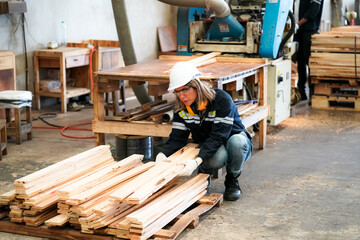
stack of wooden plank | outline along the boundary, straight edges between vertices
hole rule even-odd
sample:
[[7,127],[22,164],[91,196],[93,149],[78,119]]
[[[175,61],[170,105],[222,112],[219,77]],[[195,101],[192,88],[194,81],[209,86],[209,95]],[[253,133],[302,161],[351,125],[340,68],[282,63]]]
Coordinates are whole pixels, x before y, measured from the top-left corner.
[[44,223],[49,227],[61,227],[68,223],[74,227],[80,229],[84,233],[96,234],[101,233],[129,239],[146,239],[158,232],[167,224],[196,202],[206,193],[208,174],[200,174],[187,181],[181,180],[177,177],[184,165],[178,163],[186,159],[195,159],[199,152],[196,144],[189,144],[168,158],[170,160],[157,165],[153,162],[142,163],[143,156],[135,154],[128,157],[119,162],[115,162],[111,156],[109,146],[100,146],[57,163],[15,181],[15,190],[11,191],[0,196],[0,218],[9,215],[11,222],[23,222],[28,225],[37,227]]
[[0,196],[0,219],[1,219],[8,216],[9,214],[9,206],[15,202],[15,190],[12,190],[8,192],[1,195]]
[[360,81],[360,59],[359,55],[360,39],[360,26],[352,26],[350,27],[344,27],[334,28],[329,32],[324,32],[314,35],[312,39],[311,56],[309,61],[311,80],[314,85],[314,94],[312,98],[312,108],[345,110],[351,110],[360,111],[359,91]]
[[58,199],[58,190],[65,186],[75,182],[82,178],[103,167],[114,162],[114,160],[111,155],[108,146],[101,146],[69,158],[45,168],[19,179],[14,182],[16,198],[10,204],[10,211],[9,215],[12,222],[24,222],[28,225],[35,226],[41,225],[43,222],[57,214],[56,206]]
[[106,121],[107,120],[126,121],[127,122],[143,120],[150,120],[156,123],[161,123],[162,121],[163,116],[166,112],[171,111],[174,109],[174,102],[168,102],[165,100],[158,100],[156,101],[144,104],[140,107],[133,109],[123,113],[120,113],[116,116],[110,116],[106,117]]
[[208,176],[207,174],[199,174],[188,181],[173,188],[166,192],[160,197],[136,211],[126,216],[126,218],[130,223],[130,239],[147,239],[158,231],[198,200],[205,195],[208,182],[207,180]]

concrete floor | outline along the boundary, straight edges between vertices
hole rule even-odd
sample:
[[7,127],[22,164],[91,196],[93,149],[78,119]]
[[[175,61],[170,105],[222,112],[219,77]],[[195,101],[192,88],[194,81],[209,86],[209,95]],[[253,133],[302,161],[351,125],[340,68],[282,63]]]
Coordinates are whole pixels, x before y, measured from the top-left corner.
[[[226,202],[221,206],[202,216],[199,226],[195,229],[184,231],[179,238],[183,240],[196,240],[213,239],[226,240],[255,239],[360,239],[360,147],[360,113],[312,110],[304,101],[292,108],[292,116],[276,127],[268,127],[267,146],[265,150],[256,150],[245,166],[239,182],[244,193],[238,202]],[[8,154],[0,163],[0,193],[10,190],[14,180],[44,167],[93,147],[93,140],[81,140],[66,138],[60,135],[59,130],[47,130],[33,129],[34,139],[17,146],[13,141],[8,144]],[[79,112],[71,112],[67,114],[58,114],[57,118],[47,120],[52,123],[63,125],[92,121],[92,109],[84,109]],[[0,233],[0,240],[34,240],[39,238],[4,233]],[[210,192],[224,192],[223,178],[214,180]],[[73,135],[91,135],[90,132],[69,132]],[[33,126],[46,126],[40,121],[34,121]],[[106,141],[114,144],[114,136],[108,136]],[[258,146],[257,138],[254,138],[254,148]],[[34,116],[39,114],[35,111]]]

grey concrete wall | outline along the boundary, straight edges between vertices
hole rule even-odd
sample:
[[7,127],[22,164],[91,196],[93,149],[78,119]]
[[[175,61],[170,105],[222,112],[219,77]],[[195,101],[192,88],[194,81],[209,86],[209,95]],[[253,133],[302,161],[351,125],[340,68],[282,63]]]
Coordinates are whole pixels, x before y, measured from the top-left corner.
[[[112,9],[111,0],[27,0],[27,12],[25,13],[26,21],[25,28],[29,69],[29,90],[33,91],[34,80],[33,65],[33,51],[38,49],[45,48],[49,41],[58,40],[60,22],[65,20],[68,30],[68,42],[92,39],[111,40],[118,40]],[[128,11],[129,21],[135,49],[138,61],[156,58],[158,49],[158,42],[156,32],[156,26],[174,25],[176,18],[176,13],[175,8],[159,2],[155,0],[126,0],[125,2]],[[20,14],[9,14],[7,15],[0,15],[0,49],[7,50],[12,50],[16,52],[17,82],[17,89],[21,90],[25,90],[25,62],[22,32]]]

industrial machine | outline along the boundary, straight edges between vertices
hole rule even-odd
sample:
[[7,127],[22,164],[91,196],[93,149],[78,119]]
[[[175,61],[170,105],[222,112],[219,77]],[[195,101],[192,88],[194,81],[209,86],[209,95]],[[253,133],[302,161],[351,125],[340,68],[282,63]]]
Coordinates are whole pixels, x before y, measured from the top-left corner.
[[179,6],[177,20],[177,55],[188,56],[197,53],[204,53],[216,51],[220,51],[224,54],[242,57],[278,59],[268,66],[268,101],[270,108],[269,124],[274,125],[279,123],[290,116],[291,74],[291,67],[290,60],[288,60],[295,51],[295,44],[292,43],[292,36],[295,31],[295,21],[291,10],[293,6],[293,0],[231,0],[227,1],[221,0],[159,0],[162,2]]

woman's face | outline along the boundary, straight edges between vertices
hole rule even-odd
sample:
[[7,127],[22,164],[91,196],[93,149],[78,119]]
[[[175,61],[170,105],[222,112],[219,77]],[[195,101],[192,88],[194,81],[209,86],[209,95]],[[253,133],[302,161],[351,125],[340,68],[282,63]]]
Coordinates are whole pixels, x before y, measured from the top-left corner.
[[197,98],[197,93],[196,89],[189,86],[184,86],[177,88],[173,91],[186,106],[190,106],[193,102],[194,103]]

